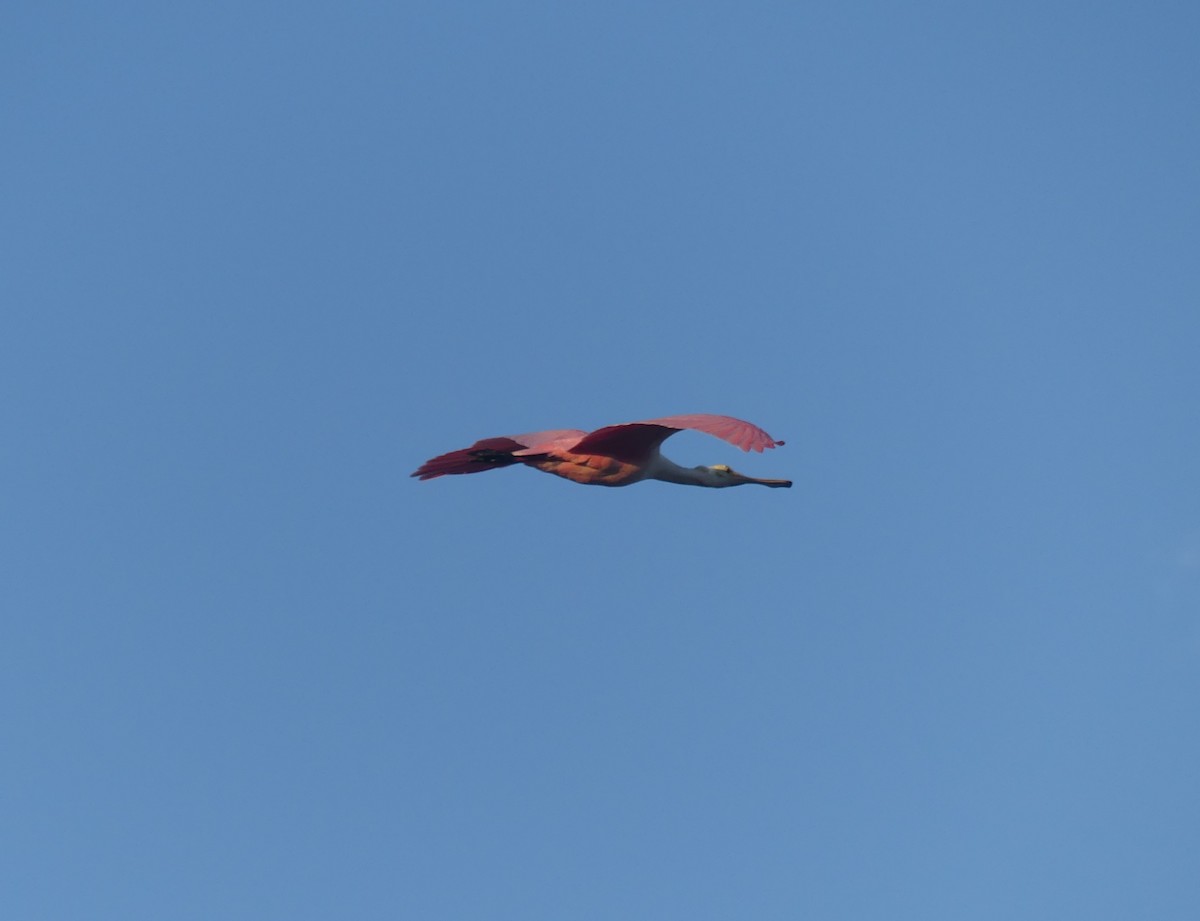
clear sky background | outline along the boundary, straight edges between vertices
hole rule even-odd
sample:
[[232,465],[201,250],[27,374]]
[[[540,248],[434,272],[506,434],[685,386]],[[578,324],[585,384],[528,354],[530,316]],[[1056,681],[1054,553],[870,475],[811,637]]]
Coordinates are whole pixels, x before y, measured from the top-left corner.
[[[687,919],[1196,919],[1200,908],[1200,9],[1196,3],[239,3],[8,3],[0,21],[0,413],[0,914],[12,919]],[[585,488],[522,468],[420,483],[407,475],[428,457],[495,434],[608,424],[688,411],[736,414],[788,443],[760,457],[690,432],[668,442],[670,457],[796,480],[795,489]]]

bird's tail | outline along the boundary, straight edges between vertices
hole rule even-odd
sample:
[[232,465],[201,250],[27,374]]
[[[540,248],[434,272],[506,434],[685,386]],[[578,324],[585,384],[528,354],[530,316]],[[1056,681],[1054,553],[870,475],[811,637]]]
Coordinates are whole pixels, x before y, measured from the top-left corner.
[[477,473],[509,466],[520,463],[520,459],[512,456],[514,451],[521,450],[526,447],[510,438],[499,437],[480,440],[469,448],[453,451],[430,459],[411,475],[423,481],[445,475]]

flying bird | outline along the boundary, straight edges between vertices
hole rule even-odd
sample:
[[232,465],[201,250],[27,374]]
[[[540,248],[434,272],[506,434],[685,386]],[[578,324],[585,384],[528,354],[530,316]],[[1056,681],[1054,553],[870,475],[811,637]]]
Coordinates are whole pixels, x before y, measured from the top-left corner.
[[467,448],[443,454],[426,461],[412,476],[427,480],[450,474],[470,474],[521,464],[586,485],[625,486],[648,478],[677,484],[721,488],[751,483],[771,487],[792,487],[791,480],[755,478],[738,473],[726,465],[682,467],[660,454],[661,442],[680,430],[694,430],[714,435],[746,451],[761,451],[783,444],[753,424],[727,416],[707,414],[686,414],[604,427],[588,433],[581,430],[555,430],[482,439]]

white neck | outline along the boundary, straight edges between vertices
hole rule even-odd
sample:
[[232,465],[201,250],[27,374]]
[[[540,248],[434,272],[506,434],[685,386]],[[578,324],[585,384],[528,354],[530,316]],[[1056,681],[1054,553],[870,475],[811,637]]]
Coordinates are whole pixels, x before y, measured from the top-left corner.
[[653,479],[682,485],[711,486],[715,485],[712,472],[703,467],[691,468],[680,466],[658,453],[647,466],[646,479]]

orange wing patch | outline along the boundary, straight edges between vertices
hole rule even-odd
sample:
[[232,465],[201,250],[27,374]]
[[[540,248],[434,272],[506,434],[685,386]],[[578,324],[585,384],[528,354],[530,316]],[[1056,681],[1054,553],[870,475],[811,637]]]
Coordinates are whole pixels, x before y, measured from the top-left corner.
[[555,452],[526,460],[528,466],[586,485],[623,486],[644,479],[645,471],[642,467],[602,455],[575,454],[568,452]]

